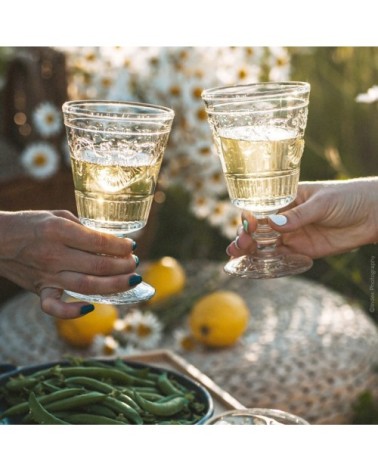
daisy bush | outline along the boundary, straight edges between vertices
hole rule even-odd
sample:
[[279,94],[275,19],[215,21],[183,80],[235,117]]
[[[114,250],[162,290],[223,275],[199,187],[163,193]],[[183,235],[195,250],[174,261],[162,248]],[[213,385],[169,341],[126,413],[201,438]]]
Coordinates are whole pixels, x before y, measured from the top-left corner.
[[203,89],[217,86],[268,80],[288,80],[290,75],[290,56],[285,48],[260,47],[256,48],[238,47],[207,48],[187,47],[105,48],[66,48],[69,78],[69,95],[71,99],[98,99],[148,102],[167,106],[175,110],[175,118],[158,183],[162,189],[177,185],[186,190],[190,198],[190,210],[198,219],[206,219],[227,238],[233,238],[240,219],[240,213],[229,201],[220,163],[213,144],[211,133],[201,95]]

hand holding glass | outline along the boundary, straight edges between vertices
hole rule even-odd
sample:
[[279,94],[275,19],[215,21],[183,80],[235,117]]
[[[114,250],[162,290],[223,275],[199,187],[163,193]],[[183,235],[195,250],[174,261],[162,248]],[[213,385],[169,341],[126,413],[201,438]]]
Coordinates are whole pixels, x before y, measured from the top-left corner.
[[228,87],[222,87],[205,90],[202,95],[227,184],[229,196],[233,204],[239,208],[252,212],[258,221],[257,229],[253,235],[258,247],[254,254],[233,259],[225,265],[225,271],[232,275],[250,278],[272,278],[301,273],[312,267],[312,260],[306,256],[297,254],[284,254],[276,246],[279,234],[268,225],[267,217],[274,214],[295,200],[298,185],[301,159],[304,148],[303,138],[307,120],[310,84],[302,82],[268,82]]
[[[154,105],[137,103],[83,100],[67,102],[62,106],[70,153],[78,215],[82,224],[95,230],[113,234],[119,237],[125,237],[130,233],[143,228],[147,222],[152,202],[159,171],[173,121],[174,113],[171,109]],[[150,299],[155,294],[155,289],[143,282],[134,288],[121,293],[107,295],[67,293],[82,300],[103,303],[128,304]]]

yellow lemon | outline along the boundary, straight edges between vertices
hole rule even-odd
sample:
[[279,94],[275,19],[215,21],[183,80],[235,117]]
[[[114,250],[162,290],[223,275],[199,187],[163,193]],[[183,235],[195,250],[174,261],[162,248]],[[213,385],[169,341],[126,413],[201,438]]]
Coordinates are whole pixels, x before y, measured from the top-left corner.
[[148,303],[152,305],[153,304],[159,303],[174,295],[178,294],[184,289],[186,282],[186,274],[182,265],[173,257],[166,256],[149,264],[143,274],[143,281],[150,284],[156,289],[156,293]]
[[226,347],[235,343],[245,331],[247,327],[250,315],[249,309],[244,300],[241,296],[234,292],[225,290],[218,290],[202,297],[194,304],[189,316],[189,327],[193,337],[205,345],[213,347]]
[[67,342],[72,345],[78,347],[86,347],[90,345],[96,335],[107,335],[111,333],[113,329],[115,321],[118,319],[119,313],[116,305],[93,303],[95,310],[82,317],[71,319],[56,319],[56,324],[59,335]]

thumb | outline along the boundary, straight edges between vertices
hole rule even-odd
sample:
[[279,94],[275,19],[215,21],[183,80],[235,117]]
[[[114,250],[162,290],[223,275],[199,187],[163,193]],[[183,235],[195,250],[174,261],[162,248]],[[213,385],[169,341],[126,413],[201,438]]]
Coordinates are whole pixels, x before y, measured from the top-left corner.
[[272,228],[280,232],[290,232],[298,229],[302,227],[320,220],[323,216],[324,210],[321,205],[317,205],[315,201],[311,199],[303,203],[284,212],[269,216],[269,220]]

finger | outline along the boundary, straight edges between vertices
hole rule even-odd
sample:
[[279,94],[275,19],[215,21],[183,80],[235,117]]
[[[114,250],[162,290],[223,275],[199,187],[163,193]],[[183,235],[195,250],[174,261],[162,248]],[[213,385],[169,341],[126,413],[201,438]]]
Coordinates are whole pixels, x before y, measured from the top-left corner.
[[88,295],[89,294],[95,294],[106,295],[125,291],[129,290],[138,285],[142,282],[142,278],[139,274],[135,273],[101,277],[76,272],[64,271],[60,275],[56,283],[60,288]]
[[256,244],[252,237],[244,231],[226,248],[226,253],[231,257],[238,257],[252,251],[256,248]]
[[307,225],[321,220],[323,216],[324,212],[323,206],[317,203],[315,199],[310,199],[302,204],[278,214],[269,216],[269,223],[273,229],[284,233],[293,231]]
[[100,276],[105,276],[125,274],[129,274],[135,271],[139,264],[139,257],[133,254],[126,257],[115,257],[97,254],[92,254],[68,248],[67,248],[64,259],[56,257],[55,264],[51,264],[52,269],[55,267],[57,271],[61,272],[66,270],[69,271]]
[[40,295],[41,301],[41,307],[43,311],[47,314],[57,318],[70,319],[80,317],[94,310],[94,305],[83,302],[72,302],[68,303],[61,300],[62,290],[53,288],[43,288]]
[[244,211],[242,213],[242,223],[244,231],[251,234],[251,233],[255,231],[257,226],[257,220],[251,213]]
[[136,249],[136,242],[129,238],[119,238],[113,235],[96,231],[66,219],[62,220],[63,224],[57,229],[58,235],[67,246],[85,251],[94,253],[112,255],[118,257],[122,257],[129,254]]
[[52,210],[51,213],[53,213],[55,216],[67,219],[76,223],[81,224],[80,221],[74,214],[67,210]]

